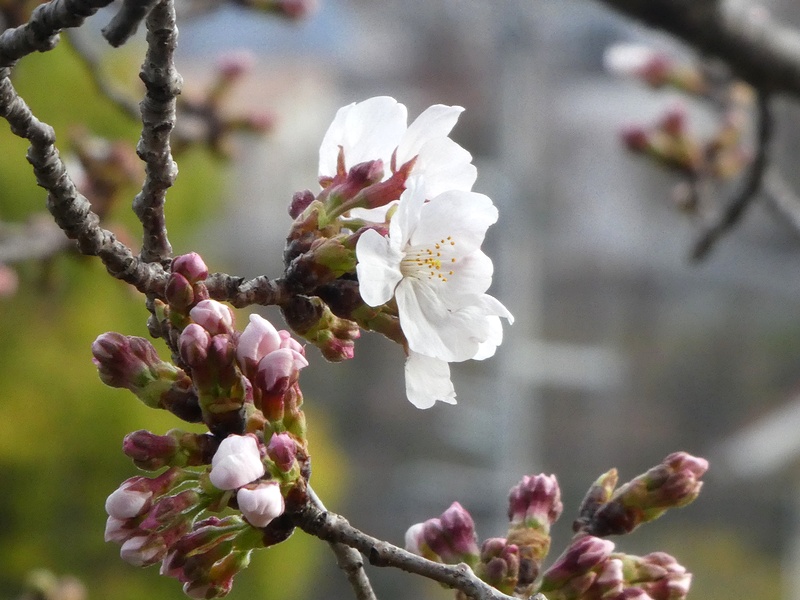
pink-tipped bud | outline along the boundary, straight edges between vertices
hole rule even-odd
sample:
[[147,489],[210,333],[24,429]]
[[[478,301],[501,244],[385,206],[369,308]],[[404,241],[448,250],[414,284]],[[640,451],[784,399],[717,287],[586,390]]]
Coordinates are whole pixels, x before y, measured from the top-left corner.
[[555,476],[541,474],[534,476],[525,476],[519,484],[510,490],[508,515],[512,525],[539,529],[549,532],[551,526],[559,517],[563,510],[558,483]]
[[154,372],[162,363],[155,349],[149,341],[143,338],[130,336],[124,336],[118,333],[109,332],[99,335],[92,345],[93,362],[97,366],[99,375],[103,383],[112,387],[125,388],[133,391],[144,386],[155,377]]
[[115,519],[124,520],[138,516],[146,511],[150,505],[150,501],[153,496],[153,491],[146,489],[137,489],[136,482],[129,480],[124,483],[116,490],[109,495],[105,503],[105,509],[107,514]]
[[423,534],[426,545],[445,563],[452,564],[463,562],[475,564],[479,554],[474,522],[471,516],[458,502],[454,502],[439,518],[427,520],[424,524]]
[[254,376],[259,361],[265,356],[281,347],[282,338],[279,333],[269,321],[256,314],[250,314],[249,323],[240,335],[236,351],[237,360],[244,373],[249,377]]
[[176,273],[181,275],[187,279],[190,283],[194,284],[198,282],[203,281],[208,277],[208,268],[199,254],[192,252],[174,258],[172,264],[172,273]]
[[480,561],[476,568],[476,573],[481,579],[502,592],[508,595],[513,593],[519,579],[520,563],[519,548],[514,544],[509,544],[505,538],[489,538],[482,543],[480,554]]
[[145,430],[139,430],[126,435],[123,441],[123,452],[132,459],[138,466],[152,470],[168,465],[179,449],[179,443],[176,435],[157,435]]
[[209,476],[212,484],[222,490],[231,490],[239,488],[263,476],[265,471],[257,441],[254,435],[231,435],[222,441],[212,460],[212,468]]
[[309,190],[305,190],[294,193],[288,211],[291,218],[295,219],[299,217],[305,210],[315,199],[314,194]]
[[169,277],[165,292],[165,297],[170,307],[183,312],[195,302],[193,286],[188,279],[179,273],[172,273]]
[[185,520],[185,512],[189,509],[198,505],[200,496],[196,490],[192,489],[188,489],[171,496],[167,496],[163,497],[156,502],[148,513],[146,517],[139,525],[140,530],[148,532],[154,532],[163,530],[178,521]]
[[682,104],[675,104],[664,113],[659,123],[659,128],[668,135],[674,137],[678,137],[682,135],[686,132],[686,123],[688,117],[686,107]]
[[193,321],[202,327],[212,335],[225,334],[231,334],[234,329],[234,316],[232,310],[226,305],[212,299],[201,300],[189,313]]
[[623,128],[620,133],[622,141],[629,150],[636,152],[645,152],[650,146],[650,140],[649,135],[646,129],[639,125],[628,125]]
[[264,394],[273,395],[285,393],[298,378],[299,370],[307,366],[308,362],[303,355],[287,348],[280,348],[263,357],[259,363],[254,385],[258,386]]
[[240,510],[249,523],[255,527],[265,527],[274,519],[283,514],[285,506],[278,483],[274,481],[265,481],[254,485],[241,488],[237,493],[237,502]]
[[543,592],[561,587],[571,580],[582,577],[586,574],[605,562],[609,557],[614,548],[614,542],[591,536],[582,536],[575,539],[565,551],[544,574],[541,588]]
[[297,444],[289,434],[284,433],[273,434],[267,447],[266,452],[269,457],[281,471],[285,473],[290,471],[297,462],[296,456],[297,452]]
[[202,365],[206,362],[211,341],[211,336],[205,329],[196,323],[192,323],[181,332],[178,343],[179,351],[181,358],[189,365],[193,367]]

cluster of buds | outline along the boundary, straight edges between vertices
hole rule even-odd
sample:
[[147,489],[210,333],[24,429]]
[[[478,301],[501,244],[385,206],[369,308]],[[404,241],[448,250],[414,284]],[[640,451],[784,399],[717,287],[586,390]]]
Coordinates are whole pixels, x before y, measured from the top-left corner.
[[248,112],[231,114],[226,105],[236,85],[253,67],[255,61],[252,54],[240,51],[223,55],[218,62],[213,79],[207,88],[200,94],[178,96],[177,103],[180,118],[179,125],[172,136],[172,151],[176,154],[196,144],[204,145],[216,155],[222,158],[230,158],[232,154],[230,138],[233,134],[242,132],[260,134],[268,132],[274,127],[275,120],[273,114],[259,110],[252,110]]
[[[94,360],[103,383],[133,391],[147,406],[168,410],[186,421],[205,423],[209,433],[193,433],[175,429],[161,435],[142,430],[127,435],[122,449],[142,470],[167,470],[155,477],[137,476],[125,482],[108,498],[106,540],[121,544],[121,558],[139,567],[162,562],[162,573],[180,580],[190,597],[211,598],[227,594],[234,575],[248,564],[251,550],[284,541],[293,528],[285,512],[287,504],[305,502],[305,484],[310,473],[299,371],[307,365],[304,348],[285,331],[278,331],[266,320],[254,314],[242,332],[238,332],[231,308],[209,298],[204,282],[209,272],[199,255],[189,254],[174,259],[164,302],[155,302],[156,321],[173,347],[176,364],[161,360],[149,340],[112,333],[102,334],[93,345]],[[238,514],[226,516],[208,515],[232,508]]]
[[550,529],[563,510],[558,483],[553,475],[527,476],[509,492],[509,528],[505,538],[487,538],[479,547],[473,519],[457,501],[439,517],[412,526],[406,533],[406,549],[427,559],[448,564],[467,563],[481,579],[505,594],[526,598],[541,592],[550,600],[683,600],[690,589],[691,575],[668,554],[657,552],[641,557],[615,552],[615,544],[602,536],[628,533],[640,524],[655,519],[668,509],[685,506],[697,497],[701,484],[698,480],[708,467],[705,460],[680,452],[669,456],[660,464],[616,490],[617,477],[615,469],[606,473],[591,487],[584,500],[575,527],[577,533],[564,552],[546,570],[542,567],[550,548]]
[[712,77],[698,65],[675,59],[664,53],[644,46],[621,44],[609,47],[604,56],[604,63],[607,69],[614,74],[634,77],[655,88],[669,86],[693,98],[712,102],[720,115],[715,129],[710,136],[701,136],[691,131],[687,125],[687,110],[682,104],[674,104],[652,125],[627,125],[621,132],[622,141],[629,150],[643,155],[657,164],[667,167],[686,177],[687,182],[677,185],[673,194],[676,205],[687,212],[696,212],[699,206],[699,181],[724,182],[740,174],[752,161],[751,153],[743,144],[744,131],[748,121],[747,114],[753,103],[753,91],[742,82],[718,77]]

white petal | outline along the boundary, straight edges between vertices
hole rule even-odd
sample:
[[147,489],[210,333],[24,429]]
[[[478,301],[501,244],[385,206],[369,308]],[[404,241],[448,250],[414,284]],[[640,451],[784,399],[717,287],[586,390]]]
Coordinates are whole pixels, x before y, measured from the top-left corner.
[[477,251],[467,256],[456,258],[455,262],[443,267],[443,271],[448,268],[453,272],[447,275],[447,282],[437,282],[436,288],[443,301],[449,308],[454,309],[470,304],[475,303],[476,299],[488,289],[492,282],[493,266],[491,259],[481,251]]
[[498,213],[490,198],[482,194],[460,191],[448,191],[435,197],[423,205],[420,211],[419,221],[410,238],[411,246],[418,247],[433,244],[448,236],[456,243],[451,250],[457,255],[465,256],[479,249],[489,226],[496,222]]
[[423,145],[413,169],[411,173],[421,173],[425,178],[426,188],[428,197],[432,198],[448,190],[470,191],[477,178],[477,169],[471,162],[473,157],[468,151],[449,138],[436,138]]
[[502,325],[499,317],[492,316],[488,317],[489,327],[489,336],[485,341],[480,343],[477,353],[473,357],[474,360],[483,360],[494,355],[498,346],[502,343],[503,335]]
[[389,239],[393,246],[399,250],[404,250],[418,224],[421,210],[426,200],[426,195],[424,181],[420,176],[411,175],[406,182],[406,190],[401,194],[397,210],[390,223]]
[[140,515],[148,501],[153,495],[151,491],[147,491],[131,490],[124,484],[108,496],[105,503],[105,509],[108,515],[117,519],[125,520]]
[[344,107],[338,111],[321,144],[319,156],[319,176],[335,176],[340,145],[344,151],[347,170],[356,164],[369,160],[382,159],[387,169],[392,154],[400,141],[406,129],[407,113],[406,107],[389,96],[371,98],[362,102]]
[[246,358],[254,363],[258,363],[262,358],[271,352],[278,349],[281,345],[281,338],[274,326],[267,320],[256,314],[251,314],[249,323],[245,328],[239,338],[236,352],[240,365],[244,366]]
[[406,361],[405,368],[406,392],[409,400],[415,407],[422,409],[430,408],[437,400],[450,404],[456,404],[456,395],[450,377],[449,366],[447,362],[412,352]]
[[396,287],[395,296],[397,302],[401,327],[406,337],[411,350],[449,362],[455,362],[470,359],[477,353],[479,343],[485,341],[489,334],[489,326],[485,317],[478,308],[469,306],[453,311],[449,310],[442,301],[441,297],[429,286],[416,279],[406,278]]
[[402,255],[390,245],[389,240],[374,230],[367,230],[360,237],[356,246],[356,254],[358,262],[356,267],[359,284],[359,289],[363,300],[370,306],[379,306],[391,299],[398,283],[403,278],[399,268]]
[[249,523],[255,527],[265,527],[274,519],[284,512],[285,505],[277,482],[269,481],[258,485],[255,489],[243,488],[237,492],[237,502],[240,510]]
[[398,147],[397,154],[398,167],[418,154],[422,146],[431,139],[447,137],[455,125],[463,108],[458,106],[433,105],[421,113],[409,126]]
[[212,467],[209,477],[212,484],[222,490],[230,490],[238,488],[263,476],[265,472],[256,440],[252,435],[241,436],[237,435],[231,435],[222,441],[212,460]]

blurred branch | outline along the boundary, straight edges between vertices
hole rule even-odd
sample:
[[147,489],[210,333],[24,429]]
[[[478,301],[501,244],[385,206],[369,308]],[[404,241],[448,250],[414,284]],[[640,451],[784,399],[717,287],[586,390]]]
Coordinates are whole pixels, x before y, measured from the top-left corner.
[[111,46],[117,47],[121,46],[131,37],[135,34],[140,23],[156,5],[161,0],[123,0],[121,8],[105,28],[103,28],[102,33]]
[[167,189],[172,186],[177,176],[178,168],[172,157],[170,145],[170,133],[175,128],[176,112],[176,98],[183,82],[174,65],[174,53],[177,43],[177,27],[173,0],[164,0],[151,11],[147,19],[148,37],[148,48],[140,76],[146,87],[146,95],[140,105],[143,125],[142,135],[136,151],[146,164],[146,178],[141,191],[133,200],[133,209],[143,225],[144,232],[141,256],[145,262],[158,262],[169,258],[172,249],[168,240],[164,212]]
[[[389,566],[422,576],[463,592],[466,596],[475,600],[515,600],[478,578],[466,564],[448,565],[428,560],[389,543],[370,536],[351,526],[343,516],[322,510],[312,503],[307,503],[293,518],[297,526],[307,533],[325,541],[344,544],[361,552],[373,566]],[[540,595],[531,600],[543,600]]]
[[756,155],[745,176],[744,184],[741,190],[728,204],[717,219],[708,224],[701,233],[694,245],[691,256],[695,260],[701,260],[706,256],[718,239],[737,224],[750,204],[760,190],[768,164],[769,147],[772,133],[773,120],[769,104],[769,92],[759,91],[757,101],[757,117],[758,129],[756,143]]
[[[363,561],[359,552],[355,549],[340,543],[328,542],[337,559],[337,563],[340,569],[344,571],[352,587],[357,600],[378,600],[364,569]],[[325,506],[310,486],[307,489],[310,500],[321,510],[326,511]]]
[[144,293],[163,290],[166,280],[162,265],[148,264],[135,257],[129,248],[117,240],[113,233],[99,226],[99,216],[93,212],[87,199],[79,192],[68,174],[55,146],[55,135],[52,127],[38,120],[11,84],[9,68],[0,68],[0,116],[8,121],[12,133],[31,142],[27,158],[33,168],[38,184],[48,191],[47,207],[58,225],[69,238],[77,241],[79,250],[84,254],[98,256],[103,262],[111,275],[131,284]]
[[650,26],[677,36],[703,54],[721,59],[731,68],[735,75],[759,89],[788,94],[800,99],[800,32],[779,24],[760,14],[756,18],[751,7],[735,8],[723,0],[596,0],[601,3],[623,14],[636,19]]

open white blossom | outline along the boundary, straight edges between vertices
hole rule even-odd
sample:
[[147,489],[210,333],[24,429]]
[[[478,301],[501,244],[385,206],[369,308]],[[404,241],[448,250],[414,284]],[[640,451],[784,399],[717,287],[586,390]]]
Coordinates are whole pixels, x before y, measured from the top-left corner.
[[497,219],[497,211],[488,196],[468,191],[450,190],[429,198],[423,177],[410,177],[386,237],[374,230],[364,231],[357,244],[357,271],[361,296],[369,306],[379,306],[394,298],[397,304],[400,324],[409,346],[410,355],[406,364],[406,387],[409,400],[421,409],[431,406],[438,400],[455,403],[455,395],[449,377],[448,363],[490,357],[503,338],[500,317],[513,321],[512,315],[497,299],[485,293],[492,281],[493,263],[480,249],[487,230]]
[[411,173],[425,176],[427,196],[432,197],[448,190],[471,190],[477,176],[470,153],[448,137],[464,108],[456,106],[434,105],[423,111],[411,124],[407,126],[407,108],[392,97],[380,96],[340,108],[324,137],[319,150],[319,176],[324,179],[336,176],[340,148],[343,153],[346,171],[361,162],[383,160],[385,180],[408,161],[416,158]]

